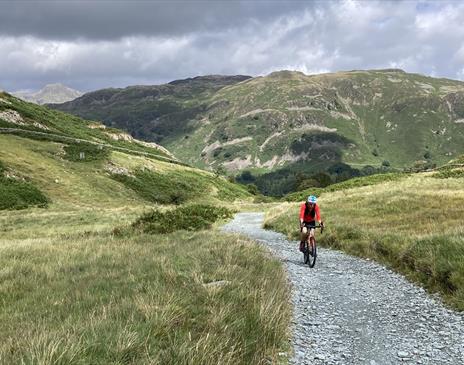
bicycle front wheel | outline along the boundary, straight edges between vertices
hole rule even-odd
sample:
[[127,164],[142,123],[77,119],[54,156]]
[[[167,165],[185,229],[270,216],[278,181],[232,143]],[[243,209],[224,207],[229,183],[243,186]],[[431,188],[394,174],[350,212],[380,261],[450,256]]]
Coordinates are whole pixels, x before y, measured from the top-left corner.
[[311,237],[310,239],[309,252],[308,258],[308,262],[307,262],[310,268],[312,268],[315,266],[317,255],[317,246],[314,237]]
[[304,264],[309,264],[310,253],[310,249],[307,240],[304,245],[303,253],[304,255]]

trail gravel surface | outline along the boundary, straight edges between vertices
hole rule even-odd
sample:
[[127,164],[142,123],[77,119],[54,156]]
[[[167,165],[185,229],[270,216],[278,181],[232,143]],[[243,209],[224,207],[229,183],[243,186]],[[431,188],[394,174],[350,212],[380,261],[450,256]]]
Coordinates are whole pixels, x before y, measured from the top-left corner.
[[267,247],[285,264],[292,287],[293,317],[293,354],[289,354],[291,364],[366,364],[370,365],[391,364],[464,364],[464,315],[444,307],[438,297],[432,297],[421,288],[409,282],[400,275],[374,262],[350,256],[337,251],[319,248],[316,267],[312,269],[303,264],[302,256],[295,241],[289,241],[282,234],[262,229],[264,213],[239,213],[231,222],[224,226],[224,231],[241,233],[258,241]]

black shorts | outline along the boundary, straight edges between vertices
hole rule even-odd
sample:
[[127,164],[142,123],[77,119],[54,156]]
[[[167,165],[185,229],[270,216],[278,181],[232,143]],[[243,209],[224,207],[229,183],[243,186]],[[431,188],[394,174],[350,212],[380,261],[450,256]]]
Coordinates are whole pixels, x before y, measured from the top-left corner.
[[310,221],[312,222],[303,222],[303,226],[309,228],[307,229],[311,229],[316,227],[316,222],[314,221]]

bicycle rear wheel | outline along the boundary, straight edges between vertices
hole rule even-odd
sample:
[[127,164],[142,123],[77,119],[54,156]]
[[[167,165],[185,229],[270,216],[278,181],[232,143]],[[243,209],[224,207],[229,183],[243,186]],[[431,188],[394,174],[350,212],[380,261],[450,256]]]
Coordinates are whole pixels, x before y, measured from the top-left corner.
[[310,240],[311,244],[309,245],[308,254],[309,252],[308,258],[308,262],[307,262],[310,268],[312,268],[315,266],[317,255],[317,249],[316,242],[314,237],[311,237]]

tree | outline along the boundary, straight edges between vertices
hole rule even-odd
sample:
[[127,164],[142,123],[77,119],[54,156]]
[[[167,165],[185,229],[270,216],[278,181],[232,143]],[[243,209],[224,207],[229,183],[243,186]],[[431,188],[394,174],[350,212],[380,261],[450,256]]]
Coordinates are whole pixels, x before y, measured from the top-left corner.
[[214,170],[215,177],[218,178],[220,176],[224,176],[227,172],[223,165],[218,165]]
[[258,195],[259,193],[259,191],[256,185],[252,183],[248,184],[247,183],[246,187],[249,193],[251,193],[253,195]]

